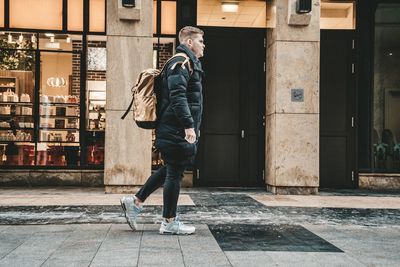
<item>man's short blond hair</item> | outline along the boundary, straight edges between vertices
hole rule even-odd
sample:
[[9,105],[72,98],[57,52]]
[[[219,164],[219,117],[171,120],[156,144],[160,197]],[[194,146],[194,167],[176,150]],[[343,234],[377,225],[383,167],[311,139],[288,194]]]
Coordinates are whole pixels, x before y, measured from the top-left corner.
[[179,33],[179,42],[182,44],[186,42],[186,40],[191,39],[192,39],[198,34],[204,35],[204,33],[201,29],[191,26],[186,26],[180,30]]

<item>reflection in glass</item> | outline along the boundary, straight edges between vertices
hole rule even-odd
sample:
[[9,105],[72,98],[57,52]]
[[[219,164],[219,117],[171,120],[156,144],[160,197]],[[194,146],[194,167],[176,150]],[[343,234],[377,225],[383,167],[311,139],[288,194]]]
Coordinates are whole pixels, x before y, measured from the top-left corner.
[[35,55],[33,49],[35,44],[31,42],[30,35],[7,33],[0,36],[0,165],[9,166],[16,166],[33,165],[35,156],[34,131],[33,105],[34,99],[34,76]]
[[372,139],[374,168],[379,171],[387,171],[400,170],[400,71],[400,15],[400,4],[379,4],[375,15],[375,35],[374,68],[373,114],[373,126]]
[[[56,166],[74,166],[79,165],[80,154],[79,143],[79,119],[80,112],[79,99],[79,95],[74,94],[71,83],[73,74],[72,69],[72,61],[73,55],[69,53],[41,52],[41,70],[42,77],[40,91],[39,124],[39,131],[37,151],[37,165]],[[65,86],[58,86],[47,81],[58,78],[66,80]]]

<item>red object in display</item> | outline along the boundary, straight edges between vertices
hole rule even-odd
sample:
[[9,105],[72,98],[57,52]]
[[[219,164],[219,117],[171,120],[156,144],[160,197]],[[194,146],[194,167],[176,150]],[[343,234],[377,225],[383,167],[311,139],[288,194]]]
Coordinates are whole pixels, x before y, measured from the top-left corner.
[[50,165],[61,166],[66,165],[64,153],[64,147],[62,146],[53,146],[48,149],[48,165]]
[[101,146],[97,144],[93,144],[95,145],[89,145],[87,151],[88,151],[87,158],[87,163],[90,164],[94,164],[98,165],[100,164],[104,164],[104,146]]

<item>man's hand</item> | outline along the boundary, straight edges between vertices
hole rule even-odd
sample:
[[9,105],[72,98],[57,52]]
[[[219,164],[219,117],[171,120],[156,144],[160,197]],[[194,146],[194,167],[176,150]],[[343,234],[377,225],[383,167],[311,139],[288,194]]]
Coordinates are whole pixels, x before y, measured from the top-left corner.
[[191,144],[195,143],[196,139],[196,135],[195,133],[194,128],[188,128],[190,129],[185,129],[185,140],[189,142]]

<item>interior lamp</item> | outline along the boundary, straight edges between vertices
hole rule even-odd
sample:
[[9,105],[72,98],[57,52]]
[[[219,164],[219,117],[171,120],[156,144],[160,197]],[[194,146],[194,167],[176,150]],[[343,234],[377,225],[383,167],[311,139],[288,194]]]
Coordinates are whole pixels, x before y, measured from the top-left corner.
[[225,0],[221,1],[221,6],[222,12],[233,13],[234,13],[238,12],[239,2],[240,1],[230,0]]
[[53,87],[65,87],[66,85],[66,80],[64,78],[60,77],[49,77],[46,82],[48,86]]

